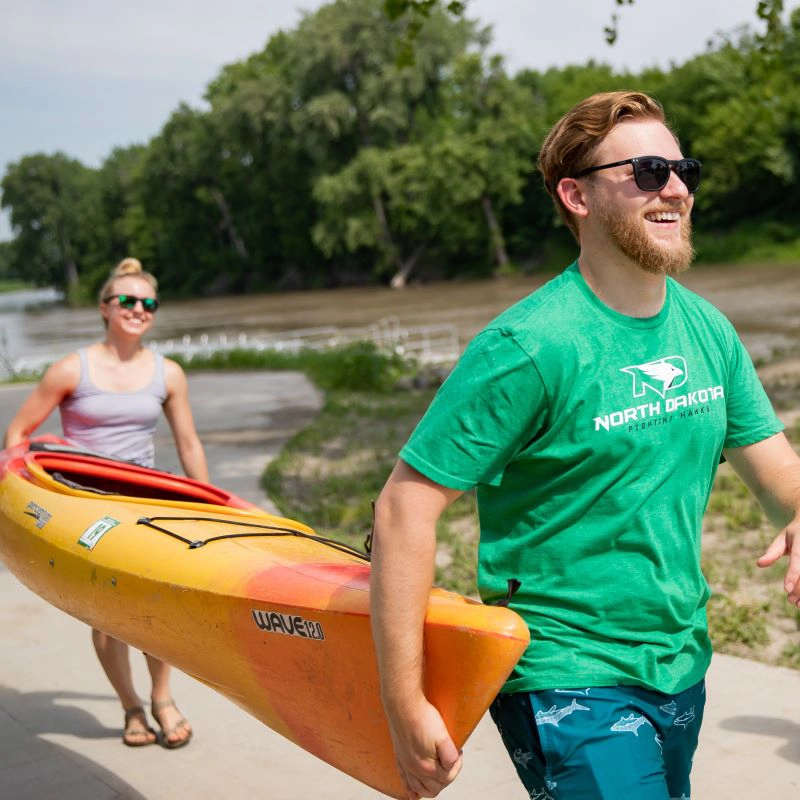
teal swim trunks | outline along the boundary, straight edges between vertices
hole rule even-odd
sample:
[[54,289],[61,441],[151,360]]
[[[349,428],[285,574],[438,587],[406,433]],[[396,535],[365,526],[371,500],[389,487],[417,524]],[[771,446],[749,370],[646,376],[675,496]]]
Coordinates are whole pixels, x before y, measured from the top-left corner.
[[705,706],[705,680],[678,694],[669,695],[634,686],[594,687],[586,689],[562,689],[500,694],[489,709],[519,776],[531,798],[540,800],[690,800],[690,773]]

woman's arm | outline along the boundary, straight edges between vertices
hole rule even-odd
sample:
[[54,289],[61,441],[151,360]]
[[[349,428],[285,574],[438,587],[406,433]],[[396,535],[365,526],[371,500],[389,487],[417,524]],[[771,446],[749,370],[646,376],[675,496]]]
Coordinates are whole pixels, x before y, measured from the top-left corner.
[[189,401],[188,384],[185,374],[177,363],[169,359],[165,359],[165,378],[167,389],[167,399],[164,405],[164,411],[171,428],[180,460],[186,475],[199,481],[210,482],[205,452],[196,430]]
[[4,447],[12,447],[29,438],[63,400],[74,391],[80,381],[80,361],[77,353],[72,353],[49,367],[42,378],[24,402],[6,430],[4,442]]

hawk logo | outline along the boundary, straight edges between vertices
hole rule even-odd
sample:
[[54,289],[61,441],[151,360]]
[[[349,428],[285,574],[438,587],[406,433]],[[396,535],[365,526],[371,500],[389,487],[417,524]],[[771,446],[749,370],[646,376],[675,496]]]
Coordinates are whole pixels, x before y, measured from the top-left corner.
[[625,367],[620,370],[631,375],[633,379],[633,394],[635,398],[643,397],[646,392],[646,388],[650,388],[664,399],[667,392],[682,386],[688,381],[687,368],[685,359],[680,356],[669,356],[656,361]]

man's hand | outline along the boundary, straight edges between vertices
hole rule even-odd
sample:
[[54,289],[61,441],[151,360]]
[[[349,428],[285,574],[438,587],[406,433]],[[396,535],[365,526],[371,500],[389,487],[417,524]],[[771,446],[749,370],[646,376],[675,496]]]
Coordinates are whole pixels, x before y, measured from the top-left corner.
[[418,800],[423,797],[432,798],[453,781],[461,770],[463,756],[451,739],[442,719],[435,707],[422,698],[415,710],[399,719],[399,715],[393,715],[389,721],[399,771],[406,787],[408,800]]
[[800,516],[797,516],[788,526],[782,530],[769,546],[765,552],[756,562],[759,567],[768,567],[775,563],[783,556],[789,556],[789,563],[784,583],[788,601],[800,609]]

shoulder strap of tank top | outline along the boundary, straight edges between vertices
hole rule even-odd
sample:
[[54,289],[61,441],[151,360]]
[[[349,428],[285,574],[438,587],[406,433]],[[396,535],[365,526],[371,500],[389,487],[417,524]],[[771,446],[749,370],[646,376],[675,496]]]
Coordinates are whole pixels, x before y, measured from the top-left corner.
[[80,365],[80,375],[78,385],[78,387],[91,382],[89,369],[88,354],[88,347],[78,348],[77,353],[79,357]]
[[152,350],[155,359],[154,384],[164,395],[166,398],[167,392],[165,366],[165,358],[162,354]]

